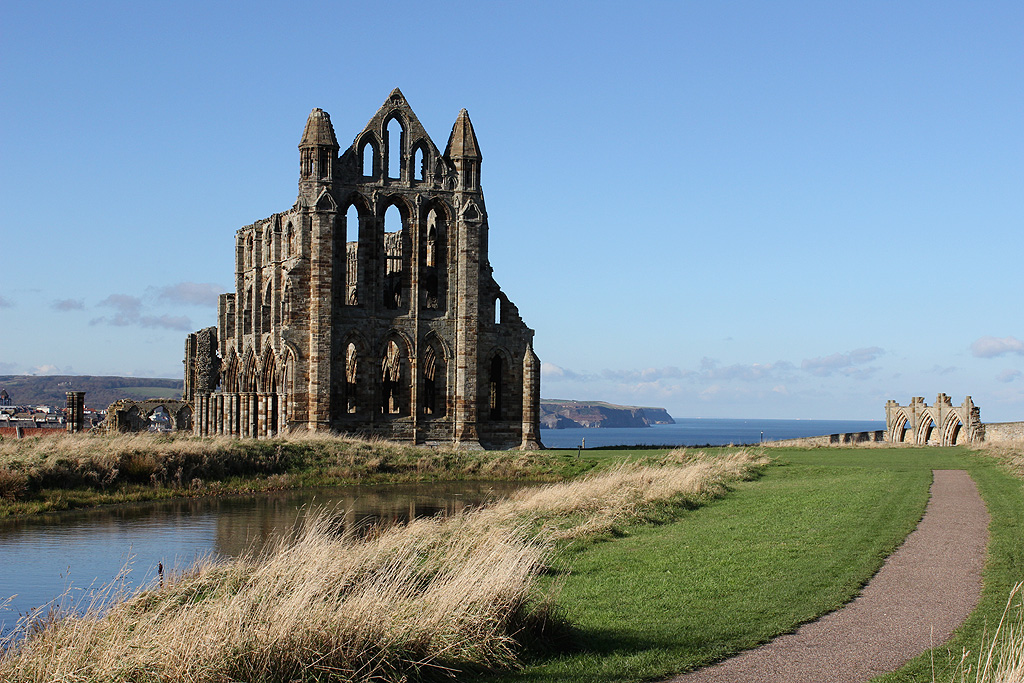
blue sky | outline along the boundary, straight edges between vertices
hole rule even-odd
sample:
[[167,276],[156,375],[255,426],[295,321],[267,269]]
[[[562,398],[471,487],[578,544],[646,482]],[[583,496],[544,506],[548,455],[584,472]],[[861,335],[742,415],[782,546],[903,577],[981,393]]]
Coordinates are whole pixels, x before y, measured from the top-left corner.
[[885,399],[972,395],[985,421],[1024,420],[1024,274],[1024,2],[992,2],[340,3],[54,2],[8,2],[0,12],[0,372],[181,376],[184,334],[215,323],[215,295],[232,285],[234,230],[292,205],[297,192],[298,140],[310,108],[327,109],[343,146],[353,139],[395,86],[401,88],[435,142],[443,148],[460,107],[468,108],[481,143],[494,275],[536,333],[545,396],[659,405],[680,417],[882,418]]

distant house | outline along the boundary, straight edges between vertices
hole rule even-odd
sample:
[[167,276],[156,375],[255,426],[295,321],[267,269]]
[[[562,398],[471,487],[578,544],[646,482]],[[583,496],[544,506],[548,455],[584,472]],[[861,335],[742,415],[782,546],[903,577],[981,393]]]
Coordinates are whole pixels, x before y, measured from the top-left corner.
[[5,389],[0,391],[0,406],[12,406],[12,401],[7,391]]

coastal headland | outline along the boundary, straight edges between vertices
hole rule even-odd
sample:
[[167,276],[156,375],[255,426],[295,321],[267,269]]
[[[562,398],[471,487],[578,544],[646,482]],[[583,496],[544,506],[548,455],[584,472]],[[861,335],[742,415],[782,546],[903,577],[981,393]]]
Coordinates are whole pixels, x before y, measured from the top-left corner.
[[648,427],[654,424],[675,424],[675,421],[664,408],[654,407],[618,405],[599,401],[584,401],[553,399],[541,399],[541,427],[548,429],[577,428],[625,428]]

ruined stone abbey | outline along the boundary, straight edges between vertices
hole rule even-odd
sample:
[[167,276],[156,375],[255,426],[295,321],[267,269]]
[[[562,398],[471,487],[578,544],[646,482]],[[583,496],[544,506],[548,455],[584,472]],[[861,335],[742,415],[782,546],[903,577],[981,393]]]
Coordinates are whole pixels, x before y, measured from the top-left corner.
[[294,207],[237,230],[235,245],[235,292],[219,296],[218,324],[186,338],[184,398],[194,405],[193,433],[264,437],[289,429],[332,430],[406,441],[469,448],[539,448],[540,363],[532,348],[533,334],[493,278],[488,258],[488,219],[480,183],[481,152],[467,111],[460,111],[443,154],[434,144],[397,88],[346,150],[340,150],[329,115],[317,108],[309,116],[299,144],[299,193]]

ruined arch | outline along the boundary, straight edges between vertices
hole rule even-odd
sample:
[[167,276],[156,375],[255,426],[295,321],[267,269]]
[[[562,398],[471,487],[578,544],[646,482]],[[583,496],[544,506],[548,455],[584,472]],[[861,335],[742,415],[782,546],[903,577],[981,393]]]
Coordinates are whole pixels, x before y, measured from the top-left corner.
[[[886,428],[889,441],[893,443],[909,440],[918,445],[958,445],[984,439],[984,429],[980,419],[980,408],[974,405],[971,397],[967,396],[961,406],[954,406],[949,396],[943,393],[939,393],[933,405],[925,405],[923,397],[913,397],[908,405],[902,406],[891,399],[885,404],[886,416]],[[905,438],[906,433],[912,434],[910,439]]]
[[[406,159],[406,145],[408,134],[408,125],[400,110],[395,109],[383,119],[382,136],[384,143],[384,162],[385,174],[388,179],[398,180],[407,178]],[[398,140],[392,139],[394,133],[398,133]],[[397,124],[397,130],[392,128],[392,123]]]
[[376,178],[380,176],[382,167],[382,145],[372,131],[366,131],[359,139],[356,145],[358,152],[358,163],[360,164],[362,176],[368,178]]
[[[412,209],[405,198],[399,195],[390,195],[380,203],[380,227],[382,252],[379,260],[383,265],[380,291],[382,304],[385,310],[400,310],[408,307],[408,296],[409,286],[408,275],[410,271],[409,258],[411,243],[409,226],[412,222]],[[392,207],[396,210],[400,224],[397,230],[388,221],[388,215]]]
[[917,430],[915,437],[915,443],[921,445],[927,445],[934,435],[937,430],[937,423],[930,409],[926,409],[920,414]]
[[946,446],[952,446],[959,445],[964,434],[964,425],[963,421],[957,413],[952,412],[947,415],[947,417],[941,429],[941,445]]
[[283,394],[282,404],[279,408],[282,414],[282,427],[287,428],[291,422],[296,419],[296,372],[298,360],[300,355],[297,349],[290,342],[285,342],[282,352],[284,359],[281,365],[281,381],[279,385]]
[[339,277],[334,279],[335,299],[339,306],[352,306],[359,305],[363,297],[363,283],[367,277],[363,256],[366,252],[364,225],[373,221],[373,216],[368,199],[359,192],[353,191],[347,195],[340,206],[339,217],[340,224],[335,232],[335,272],[344,273],[344,278]]
[[242,325],[242,334],[251,334],[253,331],[253,308],[254,304],[252,287],[247,285],[245,288],[245,296],[243,304]]
[[277,381],[278,371],[276,354],[268,344],[264,349],[263,355],[260,366],[259,376],[257,384],[258,390],[265,393],[276,393],[277,389]]
[[333,414],[338,418],[345,419],[363,414],[367,405],[367,392],[369,375],[368,364],[368,347],[363,337],[357,331],[352,331],[344,337],[335,354],[333,367],[332,400]]
[[893,443],[904,443],[907,430],[908,416],[904,411],[900,410],[895,417],[889,430],[889,440]]
[[392,330],[385,338],[379,354],[380,388],[380,411],[384,416],[403,417],[410,414],[411,377],[410,352],[412,346],[407,337],[396,330]]
[[148,431],[151,426],[151,417],[159,410],[168,416],[169,428],[173,431],[184,431],[191,430],[193,425],[193,413],[191,405],[187,401],[175,399],[151,399],[140,401],[125,398],[117,401],[108,407],[105,427],[108,431],[129,432]]
[[271,331],[271,320],[273,305],[273,283],[268,280],[264,288],[261,307],[261,331],[265,333]]
[[253,392],[257,391],[257,361],[256,356],[251,346],[248,346],[245,351],[242,358],[242,371],[239,377],[239,392]]
[[485,403],[481,414],[489,421],[499,421],[511,419],[515,403],[511,399],[510,390],[513,385],[513,368],[512,355],[504,347],[496,347],[485,358],[485,364],[480,374],[485,380],[485,390],[481,393]]
[[448,363],[450,356],[442,339],[435,332],[430,332],[424,339],[423,349],[420,360],[419,371],[422,383],[420,393],[420,414],[426,419],[436,419],[444,417],[448,414]]
[[447,299],[449,251],[448,239],[450,220],[452,213],[446,203],[440,200],[434,200],[425,205],[421,214],[422,229],[420,261],[421,267],[420,286],[421,307],[426,311],[445,312],[448,307]]
[[409,176],[411,181],[421,182],[426,181],[430,172],[431,156],[426,140],[420,139],[415,142],[412,147],[411,166]]
[[239,391],[239,361],[237,353],[232,349],[224,365],[225,370],[222,376],[222,391],[232,393]]

